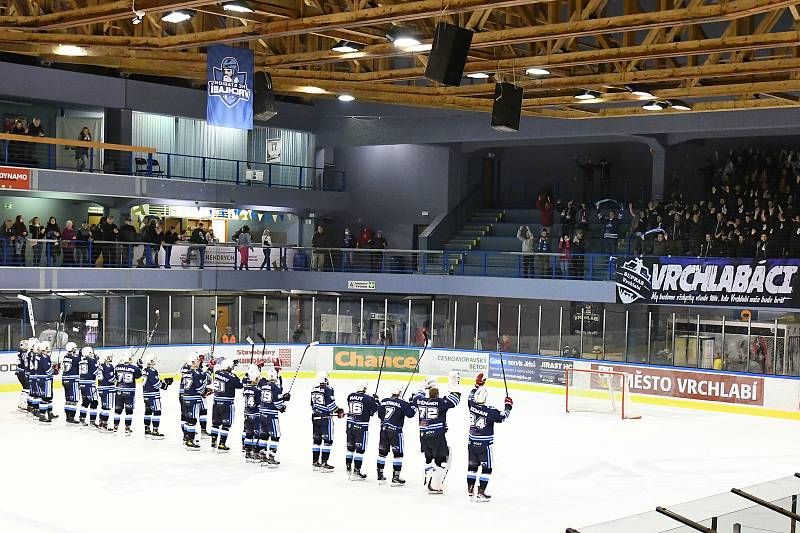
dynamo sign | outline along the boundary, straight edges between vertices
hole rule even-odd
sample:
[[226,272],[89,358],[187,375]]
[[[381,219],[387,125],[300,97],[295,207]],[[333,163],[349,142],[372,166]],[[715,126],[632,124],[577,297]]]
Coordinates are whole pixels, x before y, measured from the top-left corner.
[[207,58],[207,123],[211,125],[249,130],[253,128],[253,90],[252,86],[253,74],[253,52],[249,49],[220,45],[208,47]]

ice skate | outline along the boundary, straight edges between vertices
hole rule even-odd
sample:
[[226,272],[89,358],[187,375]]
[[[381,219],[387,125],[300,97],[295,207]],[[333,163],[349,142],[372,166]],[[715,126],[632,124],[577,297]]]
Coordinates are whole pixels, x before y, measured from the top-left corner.
[[124,434],[127,437],[131,437],[133,434],[133,432],[131,428],[129,427],[125,427]]
[[367,477],[366,475],[361,472],[359,468],[354,468],[351,475],[350,480],[353,481],[365,481]]
[[377,476],[377,480],[379,485],[384,485],[387,483],[387,479],[384,475],[382,471],[379,471],[378,475]]
[[312,463],[312,470],[315,472],[319,472],[321,468],[321,463],[317,461],[317,462]]
[[150,438],[153,440],[163,440],[166,436],[158,431],[159,430],[153,429],[150,434]]
[[322,473],[331,473],[335,470],[334,466],[330,465],[326,462],[322,462],[319,467],[319,472]]
[[218,444],[216,447],[216,451],[219,453],[227,453],[231,450],[230,449],[226,444]]
[[485,503],[490,501],[491,500],[491,496],[486,493],[484,489],[478,487],[478,491],[476,496],[474,500],[477,503]]
[[400,477],[399,473],[394,473],[394,474],[392,478],[391,483],[393,487],[399,487],[404,486],[406,482],[401,478]]

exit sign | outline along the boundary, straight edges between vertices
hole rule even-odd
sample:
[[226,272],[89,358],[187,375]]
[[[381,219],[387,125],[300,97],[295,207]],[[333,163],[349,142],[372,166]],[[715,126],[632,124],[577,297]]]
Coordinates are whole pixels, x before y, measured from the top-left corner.
[[12,209],[13,207],[12,203],[6,202],[4,202],[3,205],[4,209]]

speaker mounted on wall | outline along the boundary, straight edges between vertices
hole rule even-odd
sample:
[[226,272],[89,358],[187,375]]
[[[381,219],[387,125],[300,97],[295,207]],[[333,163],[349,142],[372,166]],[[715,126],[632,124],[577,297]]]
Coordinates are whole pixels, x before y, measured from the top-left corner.
[[254,79],[253,104],[253,113],[255,119],[265,121],[270,119],[277,114],[277,110],[276,101],[270,74],[260,71],[255,73]]
[[491,125],[493,129],[505,132],[517,132],[519,128],[523,95],[523,88],[510,83],[503,82],[495,84],[495,89]]
[[450,86],[460,86],[464,68],[473,35],[471,30],[443,22],[439,22],[436,27],[434,38],[425,72],[425,77],[430,80]]

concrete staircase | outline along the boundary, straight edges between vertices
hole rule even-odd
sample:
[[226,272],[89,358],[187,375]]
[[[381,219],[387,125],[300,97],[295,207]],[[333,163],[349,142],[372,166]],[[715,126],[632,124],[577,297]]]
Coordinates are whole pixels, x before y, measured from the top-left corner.
[[451,272],[464,260],[464,254],[457,252],[470,251],[479,248],[481,241],[486,238],[492,231],[493,226],[503,220],[505,213],[503,210],[491,210],[483,209],[473,212],[468,221],[459,231],[458,233],[452,236],[444,246],[445,251],[449,252],[447,258],[447,264],[446,268]]

